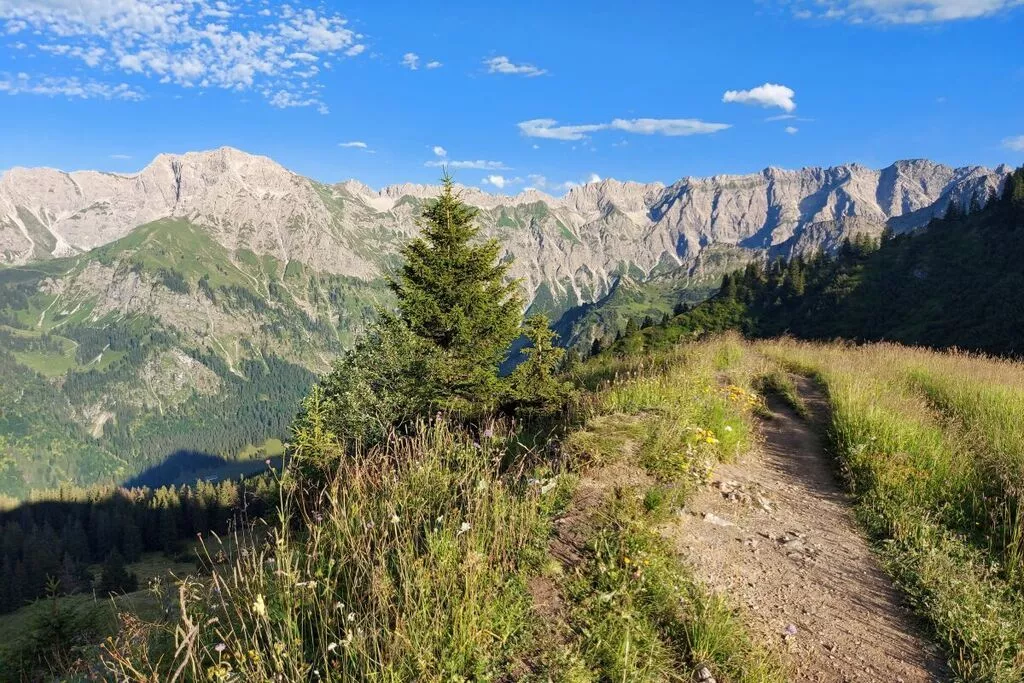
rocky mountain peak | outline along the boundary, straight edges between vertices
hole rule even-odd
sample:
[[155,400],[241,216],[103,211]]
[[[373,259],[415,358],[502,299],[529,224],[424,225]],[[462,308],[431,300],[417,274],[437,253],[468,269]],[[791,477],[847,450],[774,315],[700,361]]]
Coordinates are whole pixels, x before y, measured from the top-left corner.
[[[515,260],[514,271],[533,293],[546,283],[556,296],[584,302],[604,294],[624,266],[637,275],[650,274],[668,263],[690,263],[708,249],[722,247],[789,253],[837,244],[851,230],[879,233],[887,226],[906,231],[924,224],[954,198],[966,205],[972,197],[999,189],[1009,169],[953,168],[925,160],[911,158],[876,171],[857,164],[792,170],[770,167],[758,173],[683,179],[669,186],[608,179],[574,187],[559,199],[534,189],[512,196],[488,193],[473,187],[459,187],[463,199],[481,210],[478,220],[485,235],[496,237]],[[377,191],[354,179],[330,187],[295,174],[269,158],[226,147],[210,151],[158,156],[137,174],[119,175],[89,171],[64,172],[51,169],[13,169],[0,178],[0,262],[15,264],[83,252],[123,237],[140,225],[166,217],[185,219],[200,227],[232,253],[242,248],[287,262],[300,261],[314,269],[368,279],[378,276],[402,242],[415,232],[419,202],[401,202],[407,196],[421,201],[438,195],[438,185],[398,184]]]

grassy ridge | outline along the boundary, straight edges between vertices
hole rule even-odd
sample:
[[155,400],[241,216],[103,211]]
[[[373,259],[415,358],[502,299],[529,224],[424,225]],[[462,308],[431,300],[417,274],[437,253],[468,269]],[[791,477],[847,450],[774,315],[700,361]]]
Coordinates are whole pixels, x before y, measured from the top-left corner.
[[566,438],[565,448],[596,467],[612,467],[619,484],[596,513],[587,559],[565,585],[575,625],[581,636],[571,641],[580,660],[589,663],[601,680],[655,681],[688,679],[705,666],[721,681],[783,681],[786,675],[777,658],[750,637],[744,626],[742,613],[698,584],[673,547],[659,534],[659,526],[670,522],[696,485],[705,482],[718,461],[729,460],[753,445],[748,416],[762,405],[750,388],[762,365],[733,338],[697,346],[679,347],[645,358],[601,356],[584,367],[581,380],[598,388],[591,398],[586,425]]
[[[209,578],[180,583],[181,614],[168,624],[132,621],[104,647],[107,670],[131,678],[171,680],[175,670],[186,680],[379,680],[383,681],[492,679],[590,681],[684,679],[706,665],[721,681],[782,681],[780,667],[744,633],[741,621],[725,602],[699,588],[657,528],[713,463],[750,444],[746,417],[755,402],[747,390],[719,386],[722,372],[745,378],[738,343],[672,352],[644,367],[600,360],[582,372],[602,386],[578,407],[578,427],[559,451],[523,447],[527,436],[497,424],[472,433],[441,420],[422,425],[410,436],[396,436],[356,458],[342,456],[333,436],[322,429],[316,392],[306,406],[312,418],[292,441],[292,472],[323,472],[319,485],[307,487],[286,475],[278,523],[254,528],[239,537],[237,547],[245,549],[225,562],[208,561]],[[635,486],[624,482],[589,511],[578,562],[565,566],[548,553],[555,519],[575,505],[577,486],[590,486],[602,467],[615,462],[640,474]],[[549,584],[563,608],[538,619],[536,585]]]

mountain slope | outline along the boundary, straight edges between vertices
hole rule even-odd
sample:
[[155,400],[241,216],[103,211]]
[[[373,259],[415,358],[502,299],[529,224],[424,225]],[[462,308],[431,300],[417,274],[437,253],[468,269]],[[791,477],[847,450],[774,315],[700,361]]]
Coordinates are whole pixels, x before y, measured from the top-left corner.
[[1024,167],[1011,175],[1001,196],[967,214],[957,209],[912,234],[888,237],[879,243],[862,237],[842,245],[836,255],[773,262],[767,268],[756,262],[725,277],[717,296],[689,312],[618,342],[620,350],[668,344],[691,334],[738,327],[752,336],[771,337],[787,334],[810,339],[886,340],[940,348],[950,347],[1011,356],[1024,356],[1024,270]]
[[[210,152],[160,156],[136,175],[15,168],[0,177],[0,260],[12,266],[0,271],[0,440],[0,493],[22,495],[30,489],[65,482],[121,481],[180,448],[231,454],[270,437],[280,437],[314,374],[323,371],[391,296],[381,283],[436,187],[403,184],[375,191],[356,181],[327,185],[296,175],[270,160],[226,148]],[[598,300],[621,302],[618,322],[656,292],[652,313],[671,309],[682,285],[691,301],[704,298],[723,273],[759,256],[837,248],[845,235],[914,229],[945,208],[951,197],[966,202],[1002,186],[1006,169],[950,168],[924,161],[899,162],[881,171],[852,166],[682,180],[671,186],[609,181],[576,187],[559,199],[531,190],[510,198],[463,187],[464,198],[478,208],[482,234],[499,239],[534,308],[562,318],[559,328],[565,340],[584,345],[607,324],[611,306],[593,307]]]
[[[479,222],[486,235],[498,237],[516,263],[514,275],[523,278],[531,298],[544,285],[563,306],[589,302],[608,292],[618,272],[631,272],[644,277],[689,263],[707,246],[724,244],[752,249],[807,250],[827,241],[831,234],[863,230],[878,233],[890,222],[899,232],[924,224],[954,197],[966,205],[974,196],[985,197],[1000,186],[1007,169],[952,168],[922,160],[898,162],[880,172],[857,165],[787,171],[771,168],[757,174],[684,179],[670,186],[608,180],[576,187],[557,199],[531,189],[514,197],[490,195],[471,188],[464,189],[464,199],[480,209]],[[13,169],[0,177],[0,254],[11,265],[82,252],[124,237],[138,226],[161,218],[178,217],[203,226],[211,238],[230,251],[245,249],[286,263],[295,259],[318,271],[372,279],[386,269],[398,245],[412,233],[423,201],[438,194],[435,186],[397,185],[375,192],[354,180],[330,186],[296,175],[267,158],[225,148],[209,152],[160,156],[135,176],[86,171],[66,173],[49,169]]]

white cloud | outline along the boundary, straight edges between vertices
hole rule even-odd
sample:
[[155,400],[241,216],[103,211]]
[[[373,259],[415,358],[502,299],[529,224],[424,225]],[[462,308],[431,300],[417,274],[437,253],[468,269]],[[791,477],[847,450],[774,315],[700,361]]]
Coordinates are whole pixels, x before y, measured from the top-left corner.
[[[70,47],[60,55],[80,60],[98,72],[97,78],[110,79],[118,71],[185,88],[220,88],[233,91],[255,90],[277,106],[312,106],[326,111],[322,98],[323,85],[316,80],[317,70],[309,66],[325,56],[354,56],[363,52],[362,35],[351,30],[346,19],[337,13],[293,5],[276,5],[245,16],[236,7],[218,0],[0,0],[0,24],[7,32],[23,26],[37,48],[57,41]],[[301,5],[313,0],[294,0]]]
[[299,107],[316,107],[321,114],[327,114],[329,111],[324,104],[315,97],[306,97],[300,94],[285,90],[281,90],[269,96],[269,102],[272,106],[283,109]]
[[1019,135],[1017,136],[1007,137],[1002,142],[1003,147],[1016,152],[1024,152],[1024,135]]
[[493,73],[523,75],[529,77],[533,77],[540,76],[547,73],[547,69],[542,69],[530,64],[516,64],[512,62],[505,56],[499,56],[484,60],[484,64],[488,67],[488,73]]
[[351,141],[347,142],[339,143],[339,146],[343,148],[350,148],[367,149],[368,147],[367,143],[360,141]]
[[411,70],[417,70],[419,65],[419,57],[416,53],[409,52],[404,55],[402,60],[401,65]]
[[819,18],[848,21],[854,23],[871,22],[897,24],[920,24],[982,18],[1002,13],[1024,4],[1023,0],[806,0],[796,6],[795,13],[799,18]]
[[714,133],[729,128],[730,124],[710,123],[694,119],[664,119],[641,118],[637,119],[614,119],[611,123],[571,125],[559,125],[555,119],[532,119],[517,124],[522,134],[528,137],[562,140],[581,140],[589,134],[606,130],[617,130],[630,133],[648,135],[683,136]]
[[443,66],[443,63],[437,60],[428,62],[425,66],[429,70],[440,68]]
[[767,122],[774,122],[794,119],[798,118],[793,114],[782,114],[768,117],[764,119]]
[[489,175],[484,178],[483,181],[485,184],[489,184],[499,189],[501,189],[505,187],[507,181],[503,176],[499,175]]
[[640,119],[615,119],[611,124],[611,128],[631,133],[650,135],[656,134],[668,136],[684,136],[713,133],[730,128],[730,124],[709,123],[694,119],[660,119],[642,118]]
[[19,73],[16,79],[0,79],[0,93],[6,93],[10,95],[30,94],[54,97],[61,96],[73,99],[95,99],[137,101],[144,99],[143,92],[125,83],[114,84],[80,79],[76,77],[45,77],[35,80],[25,73]]
[[475,160],[459,160],[453,161],[439,160],[426,161],[425,166],[430,167],[448,167],[454,169],[485,170],[511,170],[503,162],[497,161]]
[[444,147],[440,146],[434,146],[432,150],[436,157],[446,157],[448,153]]
[[722,101],[728,103],[737,103],[767,107],[778,107],[787,112],[791,112],[797,108],[793,100],[795,93],[791,88],[778,84],[766,83],[762,85],[749,90],[729,90],[724,93]]
[[531,188],[542,190],[548,186],[548,181],[545,176],[538,174],[529,174],[527,177]]
[[788,126],[784,129],[787,134],[793,135],[797,133],[798,133],[799,129],[796,127],[792,126]]
[[122,69],[129,72],[140,73],[144,71],[144,66],[142,60],[137,55],[127,54],[121,57],[118,62],[118,66]]
[[586,184],[600,183],[602,179],[599,175],[595,173],[590,173],[586,181]]
[[517,124],[522,134],[530,137],[563,140],[580,140],[587,134],[606,129],[608,124],[591,124],[558,126],[555,119],[532,119]]
[[113,160],[129,160],[132,158],[130,155],[122,154],[109,154],[109,158]]

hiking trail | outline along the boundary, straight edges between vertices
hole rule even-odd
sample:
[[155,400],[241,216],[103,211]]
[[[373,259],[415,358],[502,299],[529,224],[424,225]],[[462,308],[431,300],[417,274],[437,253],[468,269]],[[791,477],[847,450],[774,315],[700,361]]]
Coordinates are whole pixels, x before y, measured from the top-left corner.
[[807,421],[779,397],[768,397],[772,418],[761,420],[762,447],[730,464],[719,464],[712,484],[697,491],[677,518],[660,529],[692,567],[697,579],[744,610],[743,622],[772,648],[783,653],[793,682],[900,681],[906,683],[945,680],[949,677],[941,652],[921,636],[913,617],[879,565],[857,525],[849,496],[840,487],[815,425],[825,424],[829,410],[824,396],[809,379],[793,377],[810,413]]

